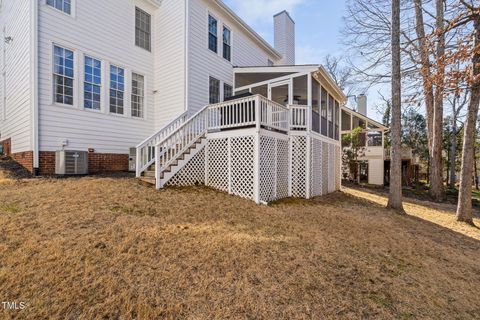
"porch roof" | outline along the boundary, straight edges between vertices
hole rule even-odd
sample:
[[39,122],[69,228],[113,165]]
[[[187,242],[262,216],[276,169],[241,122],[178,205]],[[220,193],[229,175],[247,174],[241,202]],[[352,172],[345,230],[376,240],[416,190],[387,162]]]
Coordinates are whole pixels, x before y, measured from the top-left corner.
[[286,78],[299,76],[298,75],[311,73],[316,80],[322,85],[326,87],[335,93],[341,104],[346,104],[347,98],[340,87],[336,83],[331,76],[321,64],[308,64],[304,65],[288,65],[266,66],[254,66],[234,67],[234,74],[278,74],[278,79],[274,77],[268,81],[259,81],[264,82],[274,81],[284,77]]
[[391,129],[382,124],[364,115],[345,106],[343,106],[342,105],[341,110],[351,114],[352,115],[357,117],[369,123],[371,123],[376,126],[381,130],[383,131],[387,131]]

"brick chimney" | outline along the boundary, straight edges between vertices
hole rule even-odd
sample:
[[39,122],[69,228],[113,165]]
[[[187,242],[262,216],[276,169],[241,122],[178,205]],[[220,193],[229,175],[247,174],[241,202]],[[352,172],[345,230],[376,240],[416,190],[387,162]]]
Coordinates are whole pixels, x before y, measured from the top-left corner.
[[282,55],[281,65],[295,65],[295,23],[287,11],[284,10],[274,16],[274,46],[277,51]]

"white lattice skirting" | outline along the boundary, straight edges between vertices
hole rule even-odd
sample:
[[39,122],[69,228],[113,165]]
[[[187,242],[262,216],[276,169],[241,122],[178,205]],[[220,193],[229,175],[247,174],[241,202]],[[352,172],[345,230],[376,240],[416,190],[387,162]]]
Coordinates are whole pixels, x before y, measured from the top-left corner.
[[246,130],[241,134],[235,134],[231,132],[227,134],[217,133],[207,136],[207,145],[200,151],[166,184],[172,186],[187,186],[202,184],[235,195],[261,203],[266,203],[291,196],[305,198],[320,196],[340,189],[341,169],[340,164],[341,150],[339,145],[312,136],[299,134],[290,136],[264,130],[258,134],[252,130]]

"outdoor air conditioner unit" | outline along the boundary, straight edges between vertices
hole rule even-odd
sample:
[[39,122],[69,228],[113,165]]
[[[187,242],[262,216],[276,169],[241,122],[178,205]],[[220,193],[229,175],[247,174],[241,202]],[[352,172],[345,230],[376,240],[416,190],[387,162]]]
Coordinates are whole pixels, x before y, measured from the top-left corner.
[[75,151],[63,150],[56,152],[56,162],[55,173],[58,175],[83,175],[88,174],[88,153],[85,151]]

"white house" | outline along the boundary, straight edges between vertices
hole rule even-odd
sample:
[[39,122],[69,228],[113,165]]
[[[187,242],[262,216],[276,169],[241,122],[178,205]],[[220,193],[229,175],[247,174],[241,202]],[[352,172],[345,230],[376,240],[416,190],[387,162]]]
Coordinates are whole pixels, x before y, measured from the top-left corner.
[[321,65],[295,66],[295,23],[286,10],[274,16],[275,43],[272,47],[220,0],[2,0],[0,4],[0,22],[4,39],[1,50],[0,105],[0,144],[5,152],[32,172],[44,175],[59,172],[59,151],[85,152],[88,173],[129,170],[129,158],[135,149],[137,176],[152,176],[156,185],[201,183],[261,202],[266,202],[289,195],[307,197],[332,192],[340,187],[340,107],[346,98]]

